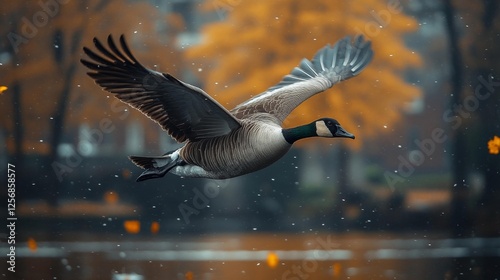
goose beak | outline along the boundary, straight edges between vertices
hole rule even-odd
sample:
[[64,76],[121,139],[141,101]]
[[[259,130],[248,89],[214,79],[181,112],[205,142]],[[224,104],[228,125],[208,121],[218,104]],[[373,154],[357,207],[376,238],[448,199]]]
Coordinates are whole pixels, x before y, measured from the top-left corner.
[[337,125],[337,130],[334,136],[336,137],[340,137],[347,138],[355,139],[355,136],[352,134],[348,132],[342,127],[339,125]]

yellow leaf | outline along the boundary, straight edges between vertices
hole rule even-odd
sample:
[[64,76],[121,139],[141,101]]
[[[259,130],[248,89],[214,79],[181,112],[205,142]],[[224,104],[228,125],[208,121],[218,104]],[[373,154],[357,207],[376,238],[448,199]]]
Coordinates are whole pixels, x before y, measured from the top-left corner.
[[278,265],[279,261],[279,258],[277,254],[273,252],[269,252],[267,256],[267,264],[270,268],[274,268]]

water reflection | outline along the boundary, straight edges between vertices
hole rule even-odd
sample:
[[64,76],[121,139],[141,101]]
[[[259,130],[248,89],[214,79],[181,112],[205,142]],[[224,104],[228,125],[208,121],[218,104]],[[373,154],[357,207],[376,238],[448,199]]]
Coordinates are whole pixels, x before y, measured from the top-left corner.
[[[36,250],[30,249],[27,242],[17,247],[17,279],[206,279],[321,279],[421,279],[425,277],[432,279],[445,279],[454,273],[457,265],[465,263],[469,265],[467,269],[477,276],[483,275],[484,262],[490,263],[495,259],[500,260],[500,238],[482,238],[450,239],[439,236],[374,233],[362,233],[330,234],[326,233],[306,234],[268,233],[270,234],[231,234],[176,238],[172,237],[125,237],[112,240],[108,237],[98,236],[86,236],[82,242],[65,241],[51,242],[38,242]],[[75,236],[77,240],[83,238]]]

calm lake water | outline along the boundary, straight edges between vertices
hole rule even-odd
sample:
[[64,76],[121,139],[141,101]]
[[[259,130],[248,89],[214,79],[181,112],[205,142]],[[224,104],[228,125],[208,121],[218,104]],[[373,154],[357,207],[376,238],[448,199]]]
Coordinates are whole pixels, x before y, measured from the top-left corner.
[[[252,234],[224,234],[180,237],[158,236],[149,237],[129,235],[75,234],[67,236],[60,241],[36,241],[36,247],[27,243],[18,244],[16,251],[16,272],[12,273],[3,268],[1,274],[4,279],[208,279],[284,279],[292,280],[309,279],[493,279],[500,263],[500,238],[449,239],[445,235],[420,233],[404,234],[375,233],[256,233]],[[6,255],[2,254],[2,267],[6,262]],[[4,242],[1,247],[3,252],[8,251]]]

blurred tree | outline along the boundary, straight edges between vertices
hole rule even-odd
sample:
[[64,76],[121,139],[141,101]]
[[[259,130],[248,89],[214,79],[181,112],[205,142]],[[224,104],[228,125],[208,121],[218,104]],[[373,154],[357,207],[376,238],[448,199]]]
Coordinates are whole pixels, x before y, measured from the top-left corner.
[[[130,115],[125,106],[112,105],[105,94],[85,74],[86,69],[78,63],[82,55],[82,45],[91,46],[94,35],[104,40],[108,34],[127,34],[131,45],[148,49],[141,61],[154,67],[161,64],[178,65],[179,57],[172,48],[161,47],[158,37],[171,44],[173,32],[182,30],[182,24],[177,17],[165,17],[154,7],[147,3],[95,0],[62,2],[48,0],[37,1],[10,2],[3,6],[3,10],[7,17],[2,17],[0,32],[9,41],[3,41],[0,50],[1,57],[0,74],[3,78],[2,82],[10,88],[1,96],[0,109],[6,117],[0,119],[0,124],[7,132],[7,147],[9,152],[16,155],[27,154],[46,154],[46,160],[37,164],[47,179],[44,195],[54,206],[57,202],[63,172],[76,167],[59,163],[57,150],[65,132],[74,125],[73,132],[83,123],[99,128],[103,119],[117,113],[122,117]],[[136,118],[145,121],[148,118]],[[151,48],[156,45],[158,49]]]
[[[220,17],[227,16],[224,20],[206,25],[202,31],[204,36],[202,43],[187,50],[187,57],[197,61],[195,69],[203,80],[205,90],[229,109],[276,84],[296,66],[302,58],[311,59],[315,52],[327,44],[332,44],[347,35],[363,35],[372,42],[375,54],[372,62],[358,77],[334,86],[328,93],[316,95],[294,110],[285,121],[284,126],[296,126],[324,116],[335,117],[347,130],[356,135],[356,141],[339,141],[339,154],[338,184],[339,200],[349,193],[347,173],[349,154],[344,144],[352,148],[359,148],[362,143],[385,132],[391,131],[406,107],[421,94],[418,88],[405,82],[402,74],[406,68],[419,66],[421,62],[419,55],[405,47],[403,35],[416,30],[418,26],[416,21],[402,12],[403,7],[399,1],[366,0],[357,2],[324,0],[316,1],[283,0],[273,1],[232,1],[206,0],[202,6],[207,11],[215,11]],[[307,140],[298,143],[305,144]]]
[[[453,166],[453,179],[452,183],[451,220],[452,231],[455,237],[463,237],[465,233],[470,230],[470,221],[469,212],[467,208],[467,199],[469,192],[466,181],[467,181],[466,163],[467,159],[466,154],[466,139],[465,135],[466,129],[462,126],[457,125],[454,129],[455,131],[452,144]],[[463,60],[459,42],[458,28],[456,25],[456,13],[455,8],[451,0],[443,0],[443,12],[445,20],[445,25],[448,36],[450,55],[450,68],[451,72],[450,81],[451,86],[450,91],[450,103],[449,108],[462,103],[463,97]],[[462,118],[456,110],[454,118]]]
[[[455,130],[454,144],[452,152],[454,169],[454,179],[452,189],[452,231],[455,237],[481,236],[496,237],[500,232],[500,212],[498,205],[500,194],[497,190],[500,180],[500,159],[489,153],[487,145],[488,140],[500,133],[500,106],[500,95],[495,92],[499,89],[500,82],[497,78],[500,68],[497,59],[500,55],[498,35],[500,31],[499,1],[487,0],[471,2],[444,0],[444,11],[450,42],[452,75],[451,79],[452,91],[450,109],[455,111],[456,116],[452,125]],[[454,277],[466,279],[493,279],[498,277],[498,261],[492,257],[483,257],[474,261],[480,269],[474,269],[475,273],[470,270],[470,262],[459,259],[455,260]],[[478,174],[483,180],[484,186],[477,203],[470,203],[473,192],[471,175]],[[461,112],[455,109],[462,108]]]
[[[484,189],[479,205],[485,205],[500,199],[495,191],[500,179],[500,159],[488,153],[487,141],[500,132],[500,125],[495,121],[490,120],[500,120],[499,95],[495,93],[500,84],[496,78],[500,69],[496,59],[500,54],[497,37],[500,30],[499,6],[496,1],[485,0],[473,3],[458,1],[444,0],[444,7],[450,38],[452,68],[454,75],[451,80],[452,86],[452,98],[449,106],[456,114],[456,120],[451,123],[456,131],[455,143],[453,152],[455,200],[465,199],[465,203],[457,206],[457,217],[461,216],[470,192],[470,173],[480,173],[484,179]],[[468,235],[472,234],[470,226],[457,229]],[[462,113],[455,109],[457,107],[462,108]],[[500,224],[495,227],[500,229]],[[466,154],[467,149],[471,152]]]
[[232,1],[206,0],[202,7],[209,12],[214,10],[220,15],[224,14],[223,9],[227,10],[227,17],[224,21],[208,24],[203,30],[204,39],[202,43],[189,49],[187,53],[188,58],[197,60],[196,69],[204,81],[206,90],[229,109],[236,105],[276,84],[297,65],[302,58],[312,58],[315,52],[326,44],[331,44],[347,35],[363,34],[372,41],[375,54],[373,62],[356,79],[335,86],[330,93],[317,95],[298,107],[288,118],[284,125],[293,126],[324,116],[334,116],[347,129],[359,137],[354,141],[347,142],[353,147],[358,147],[362,144],[358,139],[366,140],[391,129],[390,127],[400,118],[401,110],[419,95],[419,89],[405,82],[401,74],[406,68],[420,65],[419,55],[406,48],[403,41],[403,35],[417,29],[417,22],[403,13],[399,1],[389,3],[373,0],[365,0],[361,2],[331,1]]
[[[451,190],[452,195],[450,208],[451,212],[450,226],[453,237],[458,238],[468,236],[471,229],[470,224],[471,221],[470,212],[467,206],[468,197],[470,193],[466,181],[467,176],[466,167],[466,130],[462,125],[452,126],[455,131],[451,146],[453,159],[452,173],[453,175]],[[458,27],[455,20],[457,16],[455,7],[451,0],[443,0],[442,10],[445,20],[445,25],[448,37],[450,56],[450,68],[451,72],[450,81],[450,103],[449,108],[451,109],[463,100],[463,73],[462,54],[459,43]],[[470,279],[470,273],[466,267],[467,260],[460,258],[455,258],[452,270],[455,278],[459,276],[465,279]],[[462,118],[456,110],[454,118],[458,119]]]
[[[492,0],[483,0],[475,3],[456,1],[457,9],[463,20],[459,27],[465,32],[461,44],[464,55],[464,64],[467,86],[462,94],[461,104],[470,109],[472,117],[466,127],[471,129],[467,138],[471,142],[467,147],[474,147],[473,152],[475,160],[469,161],[469,172],[480,172],[484,177],[484,191],[479,201],[479,205],[491,207],[495,214],[500,216],[500,211],[497,206],[500,199],[500,194],[497,190],[500,183],[500,158],[488,153],[487,141],[500,133],[500,93],[500,79],[498,79],[500,68],[498,61],[500,51],[498,47],[500,30],[500,2]],[[488,225],[488,235],[500,233],[500,220],[496,219],[497,223]]]
[[[24,165],[22,144],[18,144],[19,142],[23,142],[25,137],[25,131],[22,125],[22,118],[20,110],[15,109],[22,107],[21,90],[20,80],[14,79],[9,82],[9,80],[2,81],[5,85],[9,84],[9,86],[6,90],[10,95],[10,99],[5,94],[0,100],[0,106],[5,115],[4,117],[0,118],[0,124],[3,129],[11,134],[13,139],[17,139],[19,141],[11,149],[11,161],[17,168],[21,169]],[[7,39],[0,41],[0,73],[4,73],[7,71],[15,71],[16,67],[19,63],[19,58],[13,54],[17,52],[15,48],[9,48]],[[8,38],[8,34],[11,34],[19,29],[20,22],[14,20],[19,16],[16,14],[11,12],[8,7],[4,16],[0,17],[0,35],[4,38]],[[22,4],[15,8],[18,9],[19,13],[23,12],[25,8]],[[18,183],[22,183],[22,177],[20,177]]]

